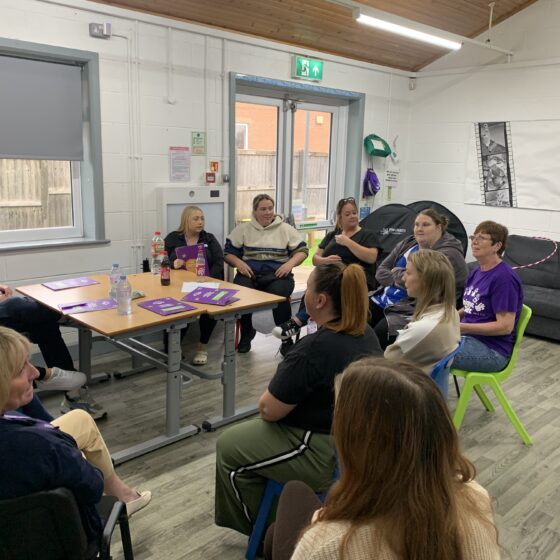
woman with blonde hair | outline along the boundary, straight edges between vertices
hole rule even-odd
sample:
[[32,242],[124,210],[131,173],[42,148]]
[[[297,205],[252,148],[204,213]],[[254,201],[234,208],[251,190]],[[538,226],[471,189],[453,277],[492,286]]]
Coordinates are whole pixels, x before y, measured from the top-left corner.
[[[180,247],[204,244],[208,267],[207,276],[220,280],[224,280],[224,256],[221,246],[214,235],[205,230],[205,218],[201,209],[196,206],[186,206],[182,211],[180,224],[176,231],[169,232],[164,241],[165,248],[174,269],[188,268],[187,263],[181,259],[177,258],[176,250]],[[208,343],[217,321],[206,314],[202,314],[199,320],[200,336],[197,350],[192,360],[193,365],[206,365],[208,358]],[[181,330],[181,338],[185,337],[188,327]],[[165,335],[166,350],[167,352],[167,335]]]
[[456,309],[455,278],[453,269],[448,259],[443,253],[427,249],[410,255],[406,267],[404,278],[406,290],[409,296],[416,299],[415,309],[411,321],[399,333],[395,342],[386,348],[384,355],[386,359],[395,360],[406,359],[430,374],[434,366],[446,356],[456,349],[460,340],[459,314]]
[[38,371],[29,361],[30,345],[25,337],[13,330],[0,327],[0,457],[0,500],[22,496],[43,490],[65,487],[72,491],[81,514],[88,540],[95,540],[101,535],[102,523],[95,506],[103,494],[115,496],[125,504],[129,516],[146,506],[151,501],[151,491],[139,492],[125,484],[115,472],[110,455],[92,417],[83,410],[73,410],[50,422],[10,412],[29,403],[33,397],[33,380],[38,377]]
[[355,264],[347,267],[339,263],[317,266],[309,276],[305,298],[307,309],[319,327],[318,331],[303,338],[279,365],[276,372],[259,402],[260,417],[228,428],[218,439],[216,454],[216,493],[215,519],[218,524],[250,535],[267,479],[285,482],[292,480],[303,480],[316,491],[325,489],[332,479],[335,461],[332,441],[330,436],[334,395],[334,378],[352,361],[368,355],[380,355],[381,351],[376,336],[367,323],[368,312],[366,279],[362,268]]
[[[488,493],[474,481],[475,467],[460,451],[458,437],[447,406],[437,386],[418,368],[407,362],[390,362],[384,359],[366,358],[352,364],[336,379],[337,393],[333,422],[333,435],[338,455],[341,477],[329,490],[323,507],[316,501],[317,510],[291,556],[292,560],[371,559],[396,560],[497,560],[501,556]],[[300,483],[290,483],[285,487],[278,510],[275,526],[270,529],[265,545],[266,557],[280,560],[291,557],[286,547],[288,541],[295,542],[293,520],[303,515],[295,509],[296,504],[308,499],[313,492]],[[286,533],[286,524],[292,525],[292,537]],[[307,521],[312,518],[308,510]]]

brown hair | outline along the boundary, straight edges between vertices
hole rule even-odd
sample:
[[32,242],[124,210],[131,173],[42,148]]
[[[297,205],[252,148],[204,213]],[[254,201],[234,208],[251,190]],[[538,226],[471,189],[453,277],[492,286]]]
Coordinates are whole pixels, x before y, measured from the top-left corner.
[[11,329],[4,327],[0,327],[0,412],[4,412],[10,395],[10,388],[12,379],[18,375],[21,371],[29,357],[30,345],[27,339],[19,333]]
[[493,246],[500,241],[501,246],[497,253],[497,255],[501,257],[505,250],[509,233],[507,227],[493,221],[484,221],[476,226],[474,234],[481,233],[489,235],[491,238]]
[[367,282],[363,268],[357,264],[345,265],[341,263],[331,263],[318,266],[314,269],[314,289],[316,293],[325,293],[330,297],[337,318],[323,325],[330,330],[355,336],[363,334],[366,328],[369,310]]
[[497,542],[497,531],[491,520],[491,508],[482,504],[477,492],[464,484],[474,479],[475,468],[460,452],[458,438],[447,406],[436,384],[417,367],[407,362],[393,362],[378,358],[366,358],[350,364],[335,382],[337,394],[333,422],[333,434],[338,453],[341,476],[328,493],[325,503],[318,516],[319,521],[350,521],[350,527],[341,544],[341,558],[345,557],[348,543],[353,533],[362,526],[375,522],[375,528],[399,558],[406,560],[466,560],[463,552],[468,538],[468,524],[474,517]]
[[341,222],[340,218],[341,218],[342,211],[345,205],[349,204],[353,205],[357,212],[358,208],[356,201],[353,197],[347,197],[349,198],[344,198],[338,201],[336,208],[336,220],[334,229],[335,233],[339,233],[342,231]]
[[199,211],[204,215],[203,211],[197,206],[186,206],[183,210],[181,215],[180,224],[177,229],[177,232],[184,234],[186,234],[188,229],[188,221],[191,216],[194,212]]
[[444,309],[442,322],[451,321],[456,305],[456,291],[455,275],[451,264],[446,255],[440,252],[427,249],[410,254],[408,261],[416,270],[421,280],[420,292],[416,297],[415,311],[413,316],[413,320],[420,318],[430,306],[442,305]]
[[434,221],[435,224],[440,226],[442,235],[446,233],[449,223],[449,218],[445,215],[438,212],[433,208],[430,207],[423,210],[418,213],[416,217],[423,215],[427,216]]
[[275,202],[273,198],[268,195],[269,194],[262,194],[256,195],[253,199],[252,204],[253,212],[255,212],[260,202],[264,200],[270,201],[274,204],[272,205],[275,206]]

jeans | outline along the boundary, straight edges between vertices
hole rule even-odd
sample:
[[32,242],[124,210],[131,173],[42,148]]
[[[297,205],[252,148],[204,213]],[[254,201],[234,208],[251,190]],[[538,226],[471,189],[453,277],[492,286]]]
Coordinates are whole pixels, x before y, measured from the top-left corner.
[[302,327],[306,325],[307,325],[309,319],[309,315],[307,312],[305,304],[305,292],[301,299],[298,311],[295,316],[300,322],[300,323]]
[[510,360],[509,356],[507,357],[491,349],[485,344],[476,338],[469,336],[465,336],[465,341],[462,348],[453,361],[452,368],[466,371],[479,372],[498,372],[504,369]]

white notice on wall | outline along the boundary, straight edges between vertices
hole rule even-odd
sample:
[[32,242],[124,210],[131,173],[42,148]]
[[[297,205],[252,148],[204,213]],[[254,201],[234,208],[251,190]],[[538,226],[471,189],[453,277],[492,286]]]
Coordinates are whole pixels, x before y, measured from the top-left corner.
[[191,178],[191,152],[189,147],[179,146],[175,146],[173,147],[169,147],[169,174],[170,182],[190,182]]
[[396,188],[398,185],[400,170],[398,167],[394,167],[390,165],[388,165],[385,171],[385,186],[388,188]]

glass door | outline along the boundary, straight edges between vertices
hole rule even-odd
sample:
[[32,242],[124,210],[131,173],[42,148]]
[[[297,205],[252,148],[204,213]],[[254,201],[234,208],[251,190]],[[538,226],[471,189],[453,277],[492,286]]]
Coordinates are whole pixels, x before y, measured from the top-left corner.
[[255,195],[263,193],[268,194],[276,201],[282,178],[282,170],[279,166],[279,149],[283,144],[283,129],[280,125],[280,117],[282,113],[282,102],[274,99],[247,97],[238,95],[235,110],[236,175],[235,218],[236,224],[251,219],[252,208],[251,203]]
[[312,257],[327,228],[333,225],[332,217],[337,200],[343,196],[344,183],[339,174],[344,166],[338,162],[342,159],[344,141],[339,136],[341,128],[339,124],[344,107],[306,103],[286,97],[279,99],[248,95],[237,95],[235,109],[236,172],[235,197],[235,223],[251,220],[251,202],[254,196],[261,193],[269,194],[276,202],[277,213],[293,218],[295,226],[305,237],[310,249],[310,255],[303,265],[294,269],[296,280],[296,290],[304,289],[309,274],[313,267]]

